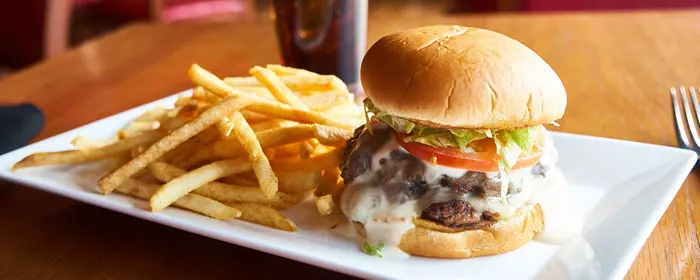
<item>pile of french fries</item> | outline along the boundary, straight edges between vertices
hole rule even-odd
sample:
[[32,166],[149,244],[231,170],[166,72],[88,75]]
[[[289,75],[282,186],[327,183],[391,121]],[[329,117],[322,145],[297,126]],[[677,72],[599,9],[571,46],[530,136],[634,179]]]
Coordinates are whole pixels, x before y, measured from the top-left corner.
[[78,136],[72,142],[74,150],[31,154],[14,165],[14,169],[57,164],[79,164],[111,159],[118,164],[97,182],[104,195],[114,191],[148,200],[152,211],[158,212],[169,206],[181,207],[220,220],[238,219],[288,231],[297,231],[296,224],[279,211],[312,196],[319,214],[327,215],[337,210],[338,195],[343,185],[338,168],[346,140],[352,136],[353,129],[364,122],[363,115],[345,84],[335,76],[318,74],[304,70],[276,65],[256,66],[249,70],[252,76],[220,78],[195,64],[189,69],[189,76],[195,85],[191,95],[179,97],[172,109],[154,108],[135,119],[117,133],[112,139],[104,140]]

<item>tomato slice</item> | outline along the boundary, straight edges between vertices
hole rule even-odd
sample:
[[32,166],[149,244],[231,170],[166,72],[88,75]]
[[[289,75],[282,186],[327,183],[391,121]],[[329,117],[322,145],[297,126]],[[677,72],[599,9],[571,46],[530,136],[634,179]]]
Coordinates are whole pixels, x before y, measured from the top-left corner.
[[[450,147],[441,147],[439,148],[415,142],[404,142],[402,139],[408,135],[397,133],[398,143],[411,154],[425,161],[435,164],[456,168],[482,172],[498,172],[498,163],[499,157],[497,154],[496,146],[493,139],[483,139],[472,142],[470,145],[476,152],[467,153],[463,152],[459,149]],[[513,167],[512,170],[533,166],[539,162],[542,153],[536,148],[531,155],[522,155]]]

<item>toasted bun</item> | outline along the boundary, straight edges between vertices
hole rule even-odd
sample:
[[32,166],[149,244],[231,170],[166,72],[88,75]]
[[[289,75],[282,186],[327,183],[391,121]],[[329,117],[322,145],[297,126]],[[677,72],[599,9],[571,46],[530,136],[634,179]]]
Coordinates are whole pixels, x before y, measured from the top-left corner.
[[550,66],[533,51],[519,42],[499,33],[482,29],[458,26],[428,26],[398,32],[382,38],[369,48],[363,60],[361,68],[361,81],[366,94],[378,108],[390,114],[437,127],[506,129],[547,123],[562,118],[566,105],[566,94],[562,82]]
[[[408,231],[402,236],[399,248],[408,254],[418,256],[437,258],[468,258],[500,254],[517,249],[529,242],[544,229],[544,218],[540,204],[519,209],[516,214],[482,229],[460,231],[456,229],[447,227],[420,218],[414,221],[416,227]],[[360,236],[364,237],[364,226],[356,221],[355,226]]]

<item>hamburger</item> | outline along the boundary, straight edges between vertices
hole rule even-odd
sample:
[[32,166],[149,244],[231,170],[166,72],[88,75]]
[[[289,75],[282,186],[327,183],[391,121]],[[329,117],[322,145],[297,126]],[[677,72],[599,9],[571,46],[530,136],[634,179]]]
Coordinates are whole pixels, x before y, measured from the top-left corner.
[[463,26],[428,26],[401,31],[384,37],[371,46],[362,61],[361,82],[367,97],[364,101],[367,123],[356,130],[345,151],[340,173],[346,185],[340,196],[340,209],[353,224],[360,245],[365,252],[374,255],[410,255],[440,258],[467,258],[504,253],[521,247],[543,232],[546,226],[541,193],[563,184],[563,178],[556,166],[558,155],[545,125],[552,124],[563,116],[567,101],[563,84],[551,67],[532,50],[515,40],[493,31]]

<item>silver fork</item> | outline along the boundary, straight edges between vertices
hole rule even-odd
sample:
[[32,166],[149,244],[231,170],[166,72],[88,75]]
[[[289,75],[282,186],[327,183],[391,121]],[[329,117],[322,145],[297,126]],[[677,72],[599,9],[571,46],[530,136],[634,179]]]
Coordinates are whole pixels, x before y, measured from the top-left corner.
[[[680,86],[678,90],[673,87],[670,89],[674,114],[676,134],[680,148],[689,149],[694,151],[700,154],[700,137],[697,129],[697,125],[700,125],[700,106],[697,99],[695,87],[689,87],[687,91],[685,86]],[[679,93],[685,115],[685,122],[682,115],[677,96]],[[690,132],[692,143],[690,143],[686,128],[686,124]],[[688,100],[688,94],[692,102],[693,110],[691,110],[691,106]]]

